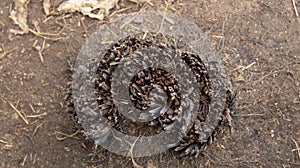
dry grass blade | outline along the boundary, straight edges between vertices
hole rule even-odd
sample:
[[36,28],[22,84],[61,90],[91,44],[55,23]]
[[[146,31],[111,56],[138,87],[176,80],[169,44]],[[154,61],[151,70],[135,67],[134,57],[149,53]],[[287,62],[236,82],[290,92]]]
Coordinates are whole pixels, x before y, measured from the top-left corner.
[[[70,138],[77,139],[77,140],[81,138],[75,137],[80,131],[81,130],[77,130],[75,133],[68,135],[70,134],[61,133],[63,132],[56,132],[56,139],[60,141],[62,141],[68,138]],[[62,137],[59,137],[60,134]]]
[[246,117],[259,116],[264,116],[264,114],[260,114],[256,113],[258,114],[255,113],[253,114],[248,114],[234,115],[231,116],[235,117]]
[[292,0],[294,10],[297,17],[299,17],[299,14],[297,9],[295,0]]
[[131,156],[131,158],[134,168],[144,168],[142,166],[138,165],[134,159],[133,154],[133,150],[135,145],[139,138],[140,137],[138,137],[131,146],[130,152]]
[[258,80],[253,83],[256,84],[260,82],[267,77],[273,74],[284,71],[285,70],[281,70],[283,69],[290,66],[291,65],[293,65],[300,64],[300,62],[290,62],[290,63],[283,65],[279,67],[275,68],[272,70],[268,72],[264,75]]
[[33,115],[27,115],[27,118],[42,118],[42,117],[47,115],[49,113],[44,112],[44,113]]
[[0,143],[7,144],[7,141],[0,139]]
[[57,41],[62,39],[66,39],[69,37],[60,37],[62,36],[58,33],[59,34],[55,34],[40,32],[36,31],[32,29],[29,29],[30,32],[35,35],[44,39],[49,40]]
[[5,49],[3,44],[2,46],[3,52],[4,53],[0,54],[0,60],[5,57],[6,57],[6,55],[17,49],[16,47],[7,51]]
[[38,125],[34,130],[32,134],[32,137],[35,136],[40,127],[44,124],[42,123]]
[[9,104],[11,107],[12,108],[16,111],[19,117],[21,117],[21,118],[28,126],[29,123],[25,116],[21,113],[23,112],[21,112],[7,99],[1,94],[0,95],[1,99]]
[[169,5],[170,4],[166,3],[165,9],[163,13],[163,17],[160,25],[158,33],[159,32],[161,32],[161,28],[162,28],[166,17],[166,13],[168,9]]
[[23,160],[21,164],[22,167],[25,166],[25,165],[28,155],[26,155]]
[[292,138],[291,140],[295,143],[296,149],[293,149],[291,150],[292,152],[297,151],[299,160],[300,158],[300,149],[296,141]]

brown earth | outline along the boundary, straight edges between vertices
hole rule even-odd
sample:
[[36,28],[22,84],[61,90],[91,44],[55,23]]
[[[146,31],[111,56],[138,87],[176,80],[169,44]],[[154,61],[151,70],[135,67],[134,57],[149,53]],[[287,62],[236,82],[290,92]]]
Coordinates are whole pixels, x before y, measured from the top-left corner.
[[[115,14],[102,21],[87,18],[78,13],[46,17],[42,9],[42,2],[38,0],[32,0],[29,5],[29,26],[34,29],[49,33],[59,33],[59,38],[46,39],[33,34],[17,35],[10,33],[10,29],[18,29],[8,17],[13,5],[12,0],[2,0],[0,6],[0,36],[1,40],[0,61],[0,92],[3,97],[0,102],[0,167],[133,167],[135,163],[144,167],[300,167],[300,63],[300,17],[297,17],[291,0],[278,1],[270,0],[259,1],[255,0],[249,1],[227,0],[221,1],[213,0],[200,2],[196,0],[191,1],[175,0],[168,6],[168,12],[173,13],[194,20],[214,43],[217,50],[221,51],[224,64],[237,93],[237,107],[234,112],[233,132],[216,141],[209,147],[204,155],[194,159],[182,159],[169,152],[156,156],[134,159],[118,156],[98,147],[97,150],[78,133],[72,136],[76,131],[74,123],[65,111],[64,104],[65,91],[70,78],[70,66],[74,65],[75,59],[87,36],[94,32],[103,23],[124,14],[142,10],[165,10],[165,1],[152,0],[153,6],[148,3],[138,4],[121,1],[119,10],[125,8],[130,8]],[[3,99],[6,99],[26,116],[29,122],[28,126],[20,117],[15,110]],[[63,0],[52,0],[52,6],[57,7]],[[296,7],[300,10],[300,1],[296,2]],[[40,54],[44,58],[42,63]]]

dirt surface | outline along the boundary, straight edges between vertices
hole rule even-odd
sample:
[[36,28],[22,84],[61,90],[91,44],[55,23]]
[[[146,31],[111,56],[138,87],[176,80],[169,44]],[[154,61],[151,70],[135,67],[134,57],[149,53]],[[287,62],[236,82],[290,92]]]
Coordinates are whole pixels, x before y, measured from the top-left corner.
[[[237,107],[234,112],[233,132],[224,136],[212,144],[203,155],[195,159],[182,159],[169,152],[156,156],[132,159],[116,155],[98,147],[94,147],[91,142],[85,140],[80,133],[76,132],[74,121],[66,114],[64,99],[67,85],[70,81],[70,69],[74,63],[77,55],[86,38],[104,23],[121,15],[142,10],[164,11],[166,7],[165,1],[152,0],[153,7],[150,3],[142,3],[138,4],[120,0],[120,8],[111,10],[114,14],[103,21],[96,20],[85,17],[78,13],[46,17],[42,9],[42,2],[38,0],[32,0],[28,6],[29,12],[28,24],[30,28],[46,33],[59,34],[48,39],[30,33],[26,35],[15,35],[10,33],[10,29],[18,29],[9,18],[9,14],[13,7],[13,2],[9,0],[2,0],[0,6],[0,55],[0,92],[3,97],[0,100],[0,167],[131,167],[136,166],[153,167],[300,167],[300,51],[300,17],[297,17],[291,0],[278,1],[268,0],[261,1],[255,0],[249,1],[227,0],[221,2],[216,0],[200,2],[196,0],[190,1],[172,1],[168,6],[167,11],[195,21],[203,31],[207,33],[217,50],[221,52],[224,64],[237,93]],[[28,119],[28,125],[21,119],[11,105],[17,108]],[[56,7],[63,1],[59,0],[51,0],[52,6]],[[300,1],[296,2],[296,7],[300,10]]]

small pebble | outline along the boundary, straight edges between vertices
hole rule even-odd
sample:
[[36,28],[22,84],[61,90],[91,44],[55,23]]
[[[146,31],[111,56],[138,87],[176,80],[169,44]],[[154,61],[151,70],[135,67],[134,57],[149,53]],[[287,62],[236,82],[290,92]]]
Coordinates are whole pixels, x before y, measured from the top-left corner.
[[143,19],[139,18],[135,18],[132,22],[135,24],[142,24],[143,23]]
[[276,135],[274,135],[274,130],[271,130],[271,136],[272,138]]

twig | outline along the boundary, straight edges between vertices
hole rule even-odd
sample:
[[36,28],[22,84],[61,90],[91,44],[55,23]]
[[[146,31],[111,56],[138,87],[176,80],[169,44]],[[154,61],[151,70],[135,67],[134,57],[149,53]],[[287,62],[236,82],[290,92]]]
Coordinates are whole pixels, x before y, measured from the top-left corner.
[[299,17],[299,14],[297,9],[295,0],[292,0],[294,10],[297,17]]
[[133,155],[133,150],[135,145],[139,138],[140,137],[137,137],[133,144],[132,143],[130,151],[131,157],[131,158],[134,168],[142,168],[142,166],[138,165],[135,161]]
[[44,63],[43,53],[42,55],[42,53],[45,47],[45,41],[44,39],[42,46],[42,47],[38,52],[38,53],[40,57],[41,62]]
[[[44,39],[49,40],[57,41],[62,39],[66,39],[70,37],[66,37],[62,38],[59,33],[61,32],[57,33],[59,34],[54,34],[39,32],[32,29],[29,29],[29,33],[30,32],[35,35]],[[56,38],[50,38],[52,37],[58,37]]]
[[283,65],[270,71],[259,79],[259,80],[254,82],[254,84],[256,84],[263,80],[265,78],[275,73],[281,72],[282,70],[280,69],[282,69],[289,66],[290,65],[300,64],[300,62],[290,62],[290,63]]
[[44,123],[42,123],[38,125],[34,130],[32,134],[32,136],[35,136],[38,130],[43,124]]
[[252,63],[246,66],[243,66],[242,69],[243,71],[249,69],[251,67],[255,64],[256,64],[256,62],[252,62]]
[[58,36],[59,36],[59,34],[55,34],[47,33],[36,31],[32,29],[29,29],[29,31],[35,35],[42,36],[55,36],[53,37]]
[[132,155],[131,158],[134,168],[143,168],[143,167],[137,164],[134,159]]
[[101,42],[101,44],[105,45],[106,44],[111,44],[115,42],[113,41],[105,41]]
[[35,48],[38,52],[40,59],[40,60],[43,64],[44,62],[43,54],[42,53],[45,48],[45,38],[42,45],[42,47],[36,45],[38,41],[38,40],[35,41],[32,46],[34,47],[34,50]]
[[44,112],[44,113],[33,115],[28,115],[25,117],[30,118],[42,118],[42,117],[47,115],[49,113]]
[[[77,135],[80,131],[81,130],[77,130],[76,132],[70,135],[60,132],[56,132],[56,139],[60,141],[67,139],[67,138],[80,139],[80,138],[74,136]],[[61,135],[65,137],[58,137],[58,135]]]
[[299,151],[300,149],[300,148],[296,148],[291,150],[292,152],[297,151]]
[[238,68],[236,68],[230,71],[232,72],[230,73],[240,70],[244,71],[250,68],[255,64],[256,64],[256,62],[252,62],[252,63],[246,66],[241,66],[243,65],[236,67]]
[[166,3],[166,6],[164,11],[162,20],[160,25],[158,33],[159,32],[161,32],[162,27],[164,23],[166,16],[167,8],[168,10],[169,3]]
[[246,114],[236,115],[232,115],[232,117],[245,117],[258,116],[264,116],[264,114],[258,114],[255,113],[251,114]]
[[29,123],[25,116],[15,107],[12,103],[1,94],[0,95],[1,99],[9,104],[11,107],[12,108],[16,111],[19,116],[20,118],[21,116],[21,118],[28,126]]
[[134,7],[126,7],[128,8],[124,8],[113,12],[109,15],[109,19],[110,18],[114,15],[125,11],[128,10],[132,9]]
[[5,57],[6,57],[6,55],[13,51],[17,49],[17,47],[11,49],[7,51],[5,49],[3,43],[2,46],[3,52],[4,53],[0,54],[0,60]]
[[299,160],[300,158],[300,149],[296,141],[292,138],[291,139],[295,144],[296,148],[291,150],[293,153],[293,151],[297,151]]
[[121,30],[126,26],[130,24],[135,18],[133,18],[135,17],[131,18],[126,22],[122,25],[120,27]]
[[31,109],[35,114],[36,112],[31,103],[29,105]]
[[21,164],[21,166],[25,166],[25,165],[28,155],[26,155],[23,160]]
[[222,37],[224,38],[221,38],[219,43],[221,43],[221,45],[219,49],[220,54],[221,54],[224,47],[225,41],[225,27],[227,19],[227,16],[226,16],[224,21],[222,25]]
[[7,144],[7,141],[0,139],[0,143]]

